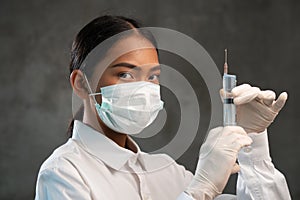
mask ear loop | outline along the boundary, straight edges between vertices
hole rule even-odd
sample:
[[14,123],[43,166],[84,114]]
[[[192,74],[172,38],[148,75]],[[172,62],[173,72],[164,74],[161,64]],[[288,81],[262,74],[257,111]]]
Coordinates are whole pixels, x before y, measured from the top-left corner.
[[102,92],[97,93],[93,93],[87,78],[84,72],[83,74],[84,78],[87,84],[88,89],[90,94],[89,95],[90,97],[91,95],[94,100],[96,104],[97,102],[95,98],[95,95],[100,95],[101,93]]
[[[98,108],[100,107],[96,100],[95,95],[97,95],[101,94],[101,92],[99,93],[92,93],[92,90],[89,83],[87,78],[84,72],[83,75],[86,82],[86,83],[90,94],[88,95],[93,97],[91,98],[93,98],[95,103],[96,109],[98,112],[97,106]],[[100,132],[104,133],[103,130],[99,124],[97,122],[97,125],[96,125],[100,131]]]

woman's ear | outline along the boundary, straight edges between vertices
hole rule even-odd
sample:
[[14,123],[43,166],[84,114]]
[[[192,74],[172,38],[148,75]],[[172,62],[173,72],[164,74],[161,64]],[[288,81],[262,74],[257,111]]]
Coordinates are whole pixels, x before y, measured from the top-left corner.
[[84,77],[84,75],[82,71],[77,69],[78,70],[73,70],[73,71],[70,76],[70,83],[73,89],[74,93],[82,99],[85,99],[89,97],[89,92],[86,86],[86,81]]

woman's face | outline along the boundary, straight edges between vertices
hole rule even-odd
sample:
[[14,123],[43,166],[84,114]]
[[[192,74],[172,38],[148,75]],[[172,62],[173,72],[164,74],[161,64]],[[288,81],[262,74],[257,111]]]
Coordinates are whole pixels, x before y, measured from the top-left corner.
[[[150,82],[154,84],[159,84],[160,68],[158,56],[157,52],[153,44],[146,39],[134,33],[133,35],[119,40],[113,45],[100,62],[96,64],[92,76],[90,80],[92,93],[95,92],[101,92],[101,88],[107,86],[112,85],[132,82],[145,81]],[[83,99],[89,99],[90,101],[85,105],[85,109],[92,108],[94,107],[95,102],[91,96],[81,94]],[[102,104],[102,98],[101,94],[94,96],[98,104]],[[102,129],[104,128],[108,130],[97,114],[96,114],[98,122],[100,123]],[[80,78],[78,81],[78,85],[80,85]],[[96,109],[91,109],[96,113]],[[78,93],[80,97],[80,92],[78,89]],[[73,83],[75,89],[76,84]],[[89,113],[86,109],[85,113]],[[87,120],[90,119],[92,118],[87,117]],[[104,68],[104,66],[108,66]],[[83,91],[87,91],[86,89]]]
[[147,81],[155,84],[159,84],[160,68],[157,51],[149,41],[143,38],[139,37],[128,37],[130,38],[123,39],[116,43],[112,49],[107,53],[117,53],[119,48],[134,49],[120,56],[111,63],[102,74],[100,79],[98,83],[96,91],[100,91],[100,88],[106,86],[116,84],[138,81]]

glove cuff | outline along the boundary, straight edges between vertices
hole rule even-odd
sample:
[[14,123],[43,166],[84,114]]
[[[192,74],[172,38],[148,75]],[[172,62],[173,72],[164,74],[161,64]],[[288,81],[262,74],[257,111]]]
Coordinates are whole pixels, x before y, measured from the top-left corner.
[[220,192],[216,186],[209,180],[204,176],[202,175],[199,176],[201,177],[194,177],[191,183],[185,192],[187,193],[195,199],[203,199],[203,197],[207,197],[204,199],[212,199],[218,195],[219,195],[223,192]]

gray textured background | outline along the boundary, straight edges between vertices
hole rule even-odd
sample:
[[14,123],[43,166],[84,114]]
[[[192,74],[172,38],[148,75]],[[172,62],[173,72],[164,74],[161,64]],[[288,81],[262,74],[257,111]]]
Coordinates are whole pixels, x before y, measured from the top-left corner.
[[[65,132],[69,120],[71,116],[71,89],[67,80],[68,72],[69,51],[72,40],[81,27],[96,16],[107,13],[130,16],[138,18],[148,26],[157,26],[175,29],[192,37],[205,47],[221,70],[223,59],[223,48],[230,48],[230,65],[233,72],[238,75],[239,82],[249,82],[264,89],[271,88],[278,92],[286,90],[289,94],[289,99],[286,106],[269,130],[270,145],[273,160],[276,165],[286,176],[293,199],[300,199],[300,189],[298,184],[300,164],[299,158],[300,148],[299,124],[300,114],[299,102],[300,92],[299,88],[300,60],[300,1],[292,0],[234,0],[225,0],[161,1],[157,0],[147,1],[123,1],[119,0],[101,1],[92,0],[80,1],[56,1],[34,0],[21,1],[11,0],[0,0],[0,88],[0,133],[1,137],[0,142],[0,199],[32,199],[34,195],[36,176],[41,163],[57,146],[65,142],[67,138]],[[186,155],[178,160],[188,168],[194,170],[196,161],[195,156],[187,156],[197,154],[200,142],[195,142]],[[234,176],[226,189],[227,192],[234,192]]]

